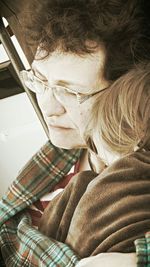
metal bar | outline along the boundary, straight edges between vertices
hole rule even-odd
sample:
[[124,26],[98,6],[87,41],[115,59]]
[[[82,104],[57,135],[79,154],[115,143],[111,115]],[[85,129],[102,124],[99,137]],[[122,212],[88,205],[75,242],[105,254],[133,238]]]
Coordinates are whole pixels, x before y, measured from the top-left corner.
[[4,25],[2,18],[0,18],[0,40],[5,49],[8,56],[13,66],[20,83],[21,87],[24,89],[27,94],[32,105],[42,125],[47,136],[48,138],[48,129],[42,115],[40,110],[33,96],[33,95],[23,83],[21,79],[19,74],[21,70],[24,70],[25,68],[20,58],[12,41]]

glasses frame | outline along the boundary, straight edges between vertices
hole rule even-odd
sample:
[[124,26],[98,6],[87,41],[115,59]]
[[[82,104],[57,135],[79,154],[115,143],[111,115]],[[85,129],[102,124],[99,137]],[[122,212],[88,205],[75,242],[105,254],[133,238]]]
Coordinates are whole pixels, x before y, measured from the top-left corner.
[[[31,70],[24,70],[20,71],[20,77],[27,88],[31,91],[35,93],[42,94],[48,89],[48,90],[51,89],[53,93],[53,90],[58,88],[66,90],[66,92],[73,94],[76,96],[78,104],[82,104],[83,103],[90,98],[99,93],[109,88],[107,87],[106,87],[97,91],[93,93],[85,94],[78,92],[64,86],[57,85],[51,86],[49,86],[43,81],[41,79],[34,75],[33,71]],[[28,81],[30,84],[30,85],[35,83],[36,82],[40,83],[43,87],[34,89],[34,86],[29,86]],[[54,92],[53,94],[55,95]]]

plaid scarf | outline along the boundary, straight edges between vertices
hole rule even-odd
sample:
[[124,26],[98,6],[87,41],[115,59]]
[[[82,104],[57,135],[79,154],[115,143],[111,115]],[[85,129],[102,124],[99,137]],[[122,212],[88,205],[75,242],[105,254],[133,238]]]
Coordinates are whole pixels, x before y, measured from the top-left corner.
[[31,218],[26,210],[26,208],[39,199],[48,192],[52,190],[57,183],[63,178],[77,161],[81,154],[81,150],[68,150],[56,148],[48,141],[40,150],[26,165],[20,173],[17,179],[13,183],[9,189],[8,193],[3,197],[0,203],[0,240],[1,252],[3,259],[1,258],[1,266],[14,266],[18,267],[22,266],[26,267],[47,266],[69,266],[67,267],[75,266],[78,261],[78,258],[72,250],[67,245],[52,239],[46,237],[33,227],[31,222]]

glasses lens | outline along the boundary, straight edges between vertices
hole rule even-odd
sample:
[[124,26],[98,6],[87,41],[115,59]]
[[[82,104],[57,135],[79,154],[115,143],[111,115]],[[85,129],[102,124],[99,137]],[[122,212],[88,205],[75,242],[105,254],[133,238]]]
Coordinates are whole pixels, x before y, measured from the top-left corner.
[[39,93],[40,94],[44,92],[45,88],[42,82],[40,82],[40,80],[35,77],[32,71],[24,71],[24,70],[20,72],[20,76],[23,82],[28,89],[35,93]]
[[53,90],[54,94],[55,94],[59,96],[67,96],[65,97],[69,96],[76,95],[76,93],[68,88],[62,86],[56,85],[57,86],[53,86]]

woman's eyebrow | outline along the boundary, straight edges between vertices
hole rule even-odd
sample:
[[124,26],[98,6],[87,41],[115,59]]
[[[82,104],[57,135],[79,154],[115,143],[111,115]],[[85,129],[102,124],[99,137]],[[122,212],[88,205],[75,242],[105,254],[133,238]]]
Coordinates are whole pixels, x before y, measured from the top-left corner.
[[55,82],[55,86],[56,85],[67,87],[69,88],[70,87],[74,87],[74,89],[81,89],[86,87],[80,84],[75,83],[71,81],[63,80],[56,80]]
[[[81,84],[78,84],[72,81],[60,79],[61,80],[56,80],[54,81],[54,85],[63,86],[69,89],[70,87],[74,87],[74,89],[82,89],[86,87]],[[37,77],[42,79],[42,80],[46,81],[48,80],[37,68],[33,66],[32,70],[35,76],[37,76]]]
[[71,84],[71,83],[65,80],[56,80],[55,83],[55,85],[58,85],[67,87],[73,84]]

